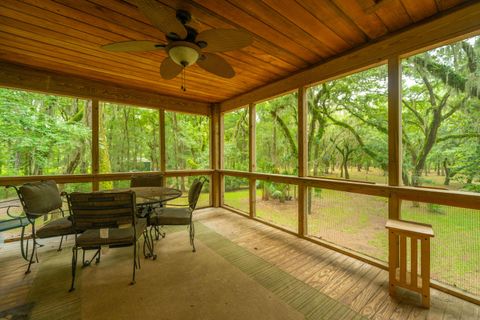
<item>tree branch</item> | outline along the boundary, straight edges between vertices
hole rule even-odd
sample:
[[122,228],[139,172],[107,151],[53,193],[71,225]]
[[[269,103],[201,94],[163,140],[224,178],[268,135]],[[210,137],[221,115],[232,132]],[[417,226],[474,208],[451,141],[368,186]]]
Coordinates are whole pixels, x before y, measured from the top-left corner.
[[436,143],[441,142],[453,139],[473,138],[480,138],[480,133],[466,133],[464,134],[458,134],[448,135],[443,137],[437,138]]

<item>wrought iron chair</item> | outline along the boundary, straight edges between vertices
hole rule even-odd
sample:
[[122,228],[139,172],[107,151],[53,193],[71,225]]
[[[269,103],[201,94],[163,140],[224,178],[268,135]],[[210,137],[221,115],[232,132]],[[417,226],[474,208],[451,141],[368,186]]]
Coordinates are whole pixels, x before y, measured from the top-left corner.
[[184,207],[161,207],[156,209],[149,217],[149,225],[154,227],[168,225],[188,225],[189,227],[190,244],[192,245],[194,253],[196,250],[194,242],[194,237],[195,233],[193,219],[193,211],[195,210],[201,191],[206,180],[205,176],[193,181],[188,193],[188,206]]
[[21,206],[17,205],[18,201],[17,198],[13,200],[8,200],[1,203],[0,210],[6,210],[6,214],[9,218],[5,220],[0,220],[0,232],[2,232],[18,228],[21,228],[21,234],[20,238],[21,242],[20,245],[22,257],[27,261],[29,261],[28,255],[29,247],[29,237],[25,238],[25,230],[28,225],[30,225],[30,222],[23,211],[19,214],[15,214],[11,212],[11,208],[21,208]]
[[[69,235],[75,234],[71,220],[65,214],[62,208],[62,199],[59,191],[56,182],[51,180],[26,183],[20,187],[12,186],[16,191],[25,215],[32,227],[32,237],[33,243],[26,275],[30,272],[31,265],[35,255],[35,259],[38,263],[38,258],[37,249],[40,245],[38,244],[37,239],[41,239],[61,236],[58,252],[60,251],[63,243],[63,238]],[[58,211],[62,217],[51,221],[36,230],[35,223],[38,218],[45,217]],[[21,236],[24,237],[24,231]]]
[[67,199],[72,216],[73,226],[76,231],[84,231],[80,234],[75,234],[75,243],[72,249],[72,281],[70,291],[75,290],[75,281],[78,249],[89,250],[94,249],[99,251],[102,246],[107,246],[111,248],[133,246],[133,274],[131,284],[135,284],[135,270],[140,267],[140,262],[138,254],[138,240],[144,232],[146,227],[146,219],[137,219],[136,212],[136,208],[135,193],[131,191],[114,193],[104,192],[83,193],[75,192],[67,195]]
[[[149,174],[137,175],[131,177],[130,187],[162,187],[164,183],[164,178],[163,174],[159,173],[151,173]],[[152,230],[155,234],[156,241],[160,236],[165,237],[165,233],[160,230],[158,226],[150,230],[149,239],[145,241],[143,250],[145,256],[151,255],[150,256],[155,259],[156,257],[153,253],[154,248]],[[148,217],[153,211],[154,207],[160,207],[163,205],[161,203],[153,205],[149,205],[144,207],[138,207],[140,217],[141,216]],[[147,246],[150,253],[148,254],[145,246]]]
[[135,176],[131,176],[130,187],[162,187],[163,185],[164,178],[163,174],[159,174],[155,173],[156,174],[147,174]]

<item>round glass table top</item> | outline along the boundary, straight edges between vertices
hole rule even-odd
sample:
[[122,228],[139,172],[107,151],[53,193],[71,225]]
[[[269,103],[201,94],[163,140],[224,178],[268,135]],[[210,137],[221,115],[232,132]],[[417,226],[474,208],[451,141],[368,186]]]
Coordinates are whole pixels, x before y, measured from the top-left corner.
[[136,201],[137,205],[146,205],[165,202],[175,199],[182,195],[182,191],[174,188],[162,187],[131,187],[129,188],[122,188],[109,190],[105,190],[105,192],[120,192],[131,191],[135,192],[136,196]]

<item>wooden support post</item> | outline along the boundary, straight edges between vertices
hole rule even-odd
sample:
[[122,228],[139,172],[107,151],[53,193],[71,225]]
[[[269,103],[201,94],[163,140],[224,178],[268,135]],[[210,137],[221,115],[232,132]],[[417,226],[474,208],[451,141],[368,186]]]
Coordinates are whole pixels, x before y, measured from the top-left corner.
[[[388,64],[388,128],[389,160],[388,164],[389,180],[389,186],[398,186],[401,184],[402,170],[402,145],[401,102],[401,59],[397,56],[389,57]],[[389,200],[389,219],[400,219],[401,201],[396,194],[392,194]]]
[[220,118],[219,105],[214,103],[211,107],[210,122],[210,131],[211,135],[210,142],[211,157],[210,155],[211,164],[211,168],[215,170],[212,176],[211,183],[211,195],[212,203],[213,207],[219,207],[221,204],[221,175],[218,171],[220,168],[220,157],[224,156],[220,154]]
[[[91,153],[92,159],[92,173],[94,177],[99,173],[99,169],[100,165],[99,160],[99,125],[100,127],[99,120],[99,103],[98,99],[94,99],[91,101],[92,109],[91,118],[92,128],[92,148]],[[92,183],[92,191],[99,191],[99,182],[95,177]]]
[[[166,154],[166,150],[165,129],[165,110],[160,108],[159,113],[159,130],[160,152],[160,170],[164,175],[166,171],[166,160],[167,162]],[[164,187],[166,184],[166,176],[163,180]]]
[[[249,172],[256,172],[256,113],[256,108],[255,104],[250,104],[249,107]],[[251,218],[256,217],[256,182],[255,178],[249,178],[249,214]]]
[[165,110],[160,108],[159,113],[159,130],[160,152],[160,171],[163,173],[167,172],[166,171],[166,160],[167,162],[166,154],[166,150],[165,129]]
[[[218,162],[219,160],[218,168],[223,170],[224,168],[224,114],[220,112],[220,108],[218,104],[217,106],[218,118]],[[218,179],[219,179],[219,185],[220,189],[219,192],[219,196],[220,206],[224,206],[224,198],[225,186],[224,179],[225,179],[223,174],[221,174]]]
[[[308,175],[308,153],[307,130],[307,125],[308,103],[306,94],[307,90],[304,86],[298,89],[298,167],[298,177],[304,177]],[[304,185],[298,185],[298,235],[302,237],[307,233],[307,204],[308,188]]]

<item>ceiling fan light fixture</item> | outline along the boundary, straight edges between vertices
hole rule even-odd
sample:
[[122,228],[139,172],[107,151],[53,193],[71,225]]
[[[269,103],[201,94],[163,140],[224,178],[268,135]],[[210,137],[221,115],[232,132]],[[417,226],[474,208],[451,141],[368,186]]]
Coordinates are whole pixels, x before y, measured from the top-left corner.
[[167,48],[168,54],[173,61],[180,66],[185,67],[189,66],[195,63],[198,59],[200,55],[199,50],[201,49],[194,44],[188,42],[182,41],[177,41],[171,44],[174,44]]

